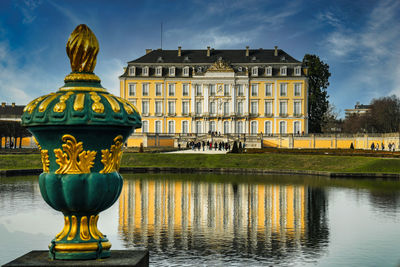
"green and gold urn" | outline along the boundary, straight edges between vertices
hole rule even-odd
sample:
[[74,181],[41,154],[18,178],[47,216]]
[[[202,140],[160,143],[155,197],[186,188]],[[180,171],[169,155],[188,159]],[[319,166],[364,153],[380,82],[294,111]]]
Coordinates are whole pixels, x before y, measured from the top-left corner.
[[56,235],[49,245],[49,256],[54,259],[95,259],[109,257],[111,244],[97,227],[100,212],[110,207],[119,197],[124,182],[118,171],[120,164],[124,142],[134,129],[141,127],[141,118],[135,107],[126,100],[108,93],[100,84],[100,79],[93,73],[99,48],[97,38],[86,25],[79,25],[72,33],[68,40],[66,48],[71,65],[72,72],[64,78],[65,84],[58,91],[38,98],[29,103],[25,108],[22,117],[22,125],[26,126],[34,136],[40,150],[43,167],[43,172],[39,177],[40,191],[45,201],[53,208],[64,213],[64,227],[60,233]]

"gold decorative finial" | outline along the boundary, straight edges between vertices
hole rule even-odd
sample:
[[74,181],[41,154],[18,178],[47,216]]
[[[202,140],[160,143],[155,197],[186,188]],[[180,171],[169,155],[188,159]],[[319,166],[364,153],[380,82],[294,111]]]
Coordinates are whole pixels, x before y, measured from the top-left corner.
[[99,44],[96,37],[86,24],[82,24],[77,26],[70,36],[67,43],[66,47],[66,51],[70,61],[72,72],[83,72],[92,73],[96,65],[96,58],[99,51]]

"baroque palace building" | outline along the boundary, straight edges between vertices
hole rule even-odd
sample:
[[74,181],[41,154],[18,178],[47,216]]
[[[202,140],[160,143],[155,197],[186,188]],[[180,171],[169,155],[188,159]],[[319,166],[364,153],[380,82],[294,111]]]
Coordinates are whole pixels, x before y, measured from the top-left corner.
[[179,46],[177,50],[146,49],[146,55],[129,62],[124,72],[120,77],[120,95],[135,105],[142,116],[142,133],[174,134],[205,133],[215,132],[223,134],[262,134],[266,135],[279,134],[299,134],[308,132],[307,117],[307,86],[306,69],[302,68],[302,63],[276,47],[272,49],[251,49],[247,47],[243,50],[216,50],[209,47],[205,50],[183,50]]

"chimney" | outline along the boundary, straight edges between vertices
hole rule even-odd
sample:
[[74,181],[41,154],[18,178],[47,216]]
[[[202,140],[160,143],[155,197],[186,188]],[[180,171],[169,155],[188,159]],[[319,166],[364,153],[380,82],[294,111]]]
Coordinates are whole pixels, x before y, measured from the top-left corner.
[[15,102],[12,102],[12,107],[15,107]]
[[207,57],[210,57],[210,46],[207,46]]
[[278,46],[275,46],[274,55],[274,56],[278,56]]
[[150,53],[151,51],[152,53],[152,49],[146,49],[146,54]]
[[178,46],[178,57],[182,56],[181,55],[181,46]]
[[246,46],[246,57],[250,56],[249,55],[249,46]]
[[6,102],[2,102],[1,106],[2,104],[2,107],[4,107],[6,106]]

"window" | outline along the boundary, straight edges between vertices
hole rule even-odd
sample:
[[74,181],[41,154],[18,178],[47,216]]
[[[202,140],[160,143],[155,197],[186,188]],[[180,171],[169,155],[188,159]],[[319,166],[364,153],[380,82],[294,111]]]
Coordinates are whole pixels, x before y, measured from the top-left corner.
[[201,89],[201,85],[197,84],[195,86],[196,96],[201,96],[202,94]]
[[224,96],[229,96],[229,86],[230,85],[226,84],[224,86]]
[[186,83],[182,85],[182,96],[189,96],[189,84]]
[[272,105],[273,105],[272,101],[266,101],[265,104],[265,116],[272,116],[273,112],[272,111]]
[[202,103],[200,102],[196,102],[195,109],[195,113],[197,114],[201,114],[202,110]]
[[301,85],[303,84],[299,83],[295,83],[294,86],[294,96],[301,96]]
[[284,66],[280,68],[280,75],[282,76],[286,76],[287,74],[287,68],[288,67]]
[[224,111],[223,109],[224,115],[229,115],[229,102],[224,102],[224,107],[223,105]]
[[251,114],[256,115],[258,115],[258,102],[256,101],[252,101],[251,104]]
[[168,95],[171,96],[175,96],[175,85],[174,83],[170,83],[168,87]]
[[161,133],[162,132],[162,128],[161,121],[156,121],[155,124],[155,133]]
[[280,86],[280,96],[287,96],[287,84],[285,83],[281,83]]
[[252,84],[251,87],[251,96],[258,96],[258,84]]
[[148,76],[149,74],[149,68],[150,67],[146,66],[144,68],[143,66],[142,73],[143,76]]
[[210,112],[208,113],[212,114],[216,114],[216,103],[214,102],[210,102]]
[[279,123],[280,129],[279,128],[280,132],[278,133],[282,134],[286,134],[286,122],[284,121],[282,121]]
[[229,121],[224,121],[223,126],[224,130],[224,134],[229,134],[230,130],[229,132]]
[[244,89],[242,84],[238,84],[240,85],[237,85],[237,90],[238,92],[237,91],[238,96],[243,96],[244,94]]
[[162,115],[162,101],[156,101],[155,104],[155,111],[156,115]]
[[237,113],[238,115],[242,115],[243,113],[243,102],[238,102],[237,105]]
[[273,67],[269,66],[267,68],[266,66],[265,72],[266,76],[272,76],[272,68]]
[[142,101],[142,114],[145,115],[146,113],[146,116],[149,112],[149,101]]
[[201,121],[197,121],[196,124],[196,133],[202,133],[202,125]]
[[142,96],[148,96],[149,94],[149,84],[147,83],[143,83],[142,86]]
[[189,125],[188,121],[183,121],[182,124],[182,133],[188,133],[189,131]]
[[293,126],[294,132],[292,133],[296,134],[300,134],[301,129],[300,124],[300,122],[299,121],[295,121]]
[[272,126],[270,121],[265,121],[264,130],[266,135],[267,134],[272,134]]
[[136,68],[134,66],[130,66],[132,67],[129,67],[129,76],[135,76]]
[[131,83],[133,84],[129,84],[129,96],[136,96],[136,83]]
[[169,70],[169,76],[175,76],[175,67],[170,67]]
[[238,121],[237,124],[237,126],[236,133],[240,134],[244,133],[243,130],[243,123],[242,121]]
[[300,66],[296,66],[294,69],[294,75],[296,76],[300,76],[301,74],[301,67]]
[[168,101],[168,111],[169,115],[175,115],[175,101]]
[[252,135],[256,135],[258,131],[257,127],[258,129],[257,121],[251,121],[250,126],[250,132]]
[[147,121],[142,121],[142,132],[144,133],[148,133],[149,131],[149,122]]
[[295,101],[294,104],[294,116],[300,116],[301,114],[301,102],[299,101]]
[[156,74],[155,72],[156,76],[162,76],[162,68],[163,67],[159,66],[157,67],[156,68]]
[[189,67],[187,66],[183,68],[183,76],[189,76]]
[[210,96],[215,96],[216,94],[215,84],[210,84],[209,87]]
[[271,83],[267,83],[266,85],[265,83],[265,96],[272,96],[272,85]]
[[130,100],[129,102],[134,106],[136,107],[137,103],[137,101],[135,100]]
[[253,67],[252,70],[252,76],[258,76],[258,67]]
[[285,101],[280,101],[280,116],[287,116],[287,102]]
[[183,101],[182,104],[182,114],[186,115],[189,114],[189,102],[187,101]]
[[171,134],[175,133],[175,122],[173,121],[168,121],[168,133]]
[[158,83],[154,86],[156,86],[156,96],[162,96],[162,84],[160,83]]
[[215,121],[210,121],[209,124],[209,130],[213,132],[217,131],[216,130],[216,125]]

